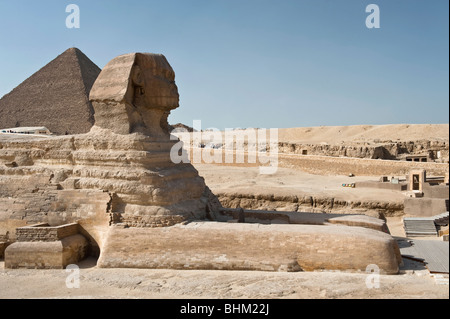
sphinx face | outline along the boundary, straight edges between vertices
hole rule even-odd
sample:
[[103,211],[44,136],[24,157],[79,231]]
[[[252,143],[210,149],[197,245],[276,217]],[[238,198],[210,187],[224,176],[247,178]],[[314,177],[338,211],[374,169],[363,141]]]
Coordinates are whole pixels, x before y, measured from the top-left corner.
[[134,96],[134,105],[152,109],[159,109],[165,111],[169,111],[178,107],[179,105],[179,96],[177,87],[175,83],[175,73],[164,56],[155,54],[137,54],[136,63],[133,70]]
[[167,118],[171,110],[179,107],[179,96],[176,84],[174,71],[163,55],[148,53],[130,53],[116,57],[107,64],[99,75],[90,92],[90,100],[95,111],[95,127],[107,129],[118,134],[142,133],[149,136],[165,138],[169,136]]

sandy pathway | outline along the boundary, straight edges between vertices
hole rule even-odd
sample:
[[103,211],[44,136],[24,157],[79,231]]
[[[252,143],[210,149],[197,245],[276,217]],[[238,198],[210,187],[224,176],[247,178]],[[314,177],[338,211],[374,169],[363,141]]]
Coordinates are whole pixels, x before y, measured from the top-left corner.
[[[379,280],[379,288],[366,286],[367,273],[317,272],[299,272],[295,273],[248,271],[153,270],[149,269],[102,269],[93,267],[91,259],[80,263],[80,288],[66,288],[66,278],[70,274],[64,270],[5,270],[0,262],[0,298],[146,298],[209,299],[224,298],[228,299],[257,298],[269,299],[278,298],[310,299],[325,298],[449,298],[448,285],[439,285],[419,265],[408,265],[407,274],[395,275],[380,275]],[[412,269],[416,269],[414,274]]]

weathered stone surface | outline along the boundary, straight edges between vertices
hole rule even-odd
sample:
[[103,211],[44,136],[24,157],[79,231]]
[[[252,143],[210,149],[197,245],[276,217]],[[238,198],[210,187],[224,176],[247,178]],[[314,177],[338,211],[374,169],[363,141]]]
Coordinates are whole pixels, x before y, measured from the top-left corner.
[[385,220],[380,218],[375,218],[364,215],[349,214],[317,213],[310,213],[290,211],[279,211],[257,210],[221,208],[222,219],[225,221],[229,221],[230,219],[239,220],[240,210],[242,212],[245,222],[265,224],[284,224],[317,225],[338,224],[350,226],[355,226],[368,228],[389,233]]
[[346,175],[352,173],[358,176],[371,175],[384,176],[396,176],[407,175],[413,169],[425,168],[430,175],[443,176],[449,171],[449,165],[444,163],[393,161],[376,160],[363,158],[359,158],[320,156],[292,156],[281,154],[279,156],[279,166],[286,167],[297,168],[309,173],[323,175]]
[[387,233],[389,233],[389,231],[385,221],[381,219],[371,218],[367,216],[363,215],[347,215],[349,216],[335,217],[327,219],[327,222],[334,224],[341,224],[349,226],[366,227],[370,228]]
[[59,226],[51,227],[46,223],[41,223],[32,226],[22,227],[16,229],[16,240],[20,242],[48,241],[57,241],[62,239],[66,237],[72,236],[78,234],[78,224],[76,223],[68,224]]
[[8,244],[7,242],[0,241],[0,258],[3,258],[4,256],[4,252]]
[[[207,222],[195,222],[185,225],[176,225],[166,228],[124,228],[112,227],[98,264],[102,267],[200,269],[249,270],[280,271],[305,271],[325,269],[364,271],[369,264],[377,264],[382,273],[393,274],[397,273],[401,257],[395,240],[389,235],[379,231],[364,228],[333,225],[326,226],[308,225],[271,225]],[[139,242],[141,245],[125,245],[126,242]]]
[[366,200],[362,201],[343,200],[332,197],[323,197],[319,195],[313,196],[281,196],[270,194],[250,194],[230,192],[217,192],[216,194],[223,207],[230,208],[242,207],[246,209],[261,210],[292,211],[290,212],[338,213],[344,214],[349,213],[356,213],[363,214],[379,218],[385,216],[400,216],[404,214],[404,207],[403,202],[394,202]]
[[87,240],[80,234],[65,237],[60,240],[54,241],[41,241],[25,242],[19,241],[12,244],[5,249],[5,268],[27,268],[50,269],[62,269],[70,264],[74,264],[81,260],[85,257],[88,245]]
[[405,206],[405,216],[429,217],[441,214],[444,212],[448,211],[448,199],[434,198],[405,198],[404,204]]
[[119,134],[126,134],[137,132],[152,136],[168,136],[168,128],[167,117],[170,111],[179,106],[179,97],[175,80],[175,75],[171,67],[163,55],[144,53],[132,53],[117,57],[107,64],[99,76],[90,94],[90,98],[95,110],[95,125],[112,131]]
[[404,159],[408,155],[422,155],[430,157],[430,161],[438,158],[437,153],[440,152],[440,155],[448,159],[449,146],[448,141],[435,141],[423,140],[401,141],[390,141],[362,142],[356,142],[337,145],[332,145],[327,143],[323,144],[308,144],[284,142],[279,142],[279,151],[286,154],[303,154],[321,156],[344,157],[393,160],[398,159]]

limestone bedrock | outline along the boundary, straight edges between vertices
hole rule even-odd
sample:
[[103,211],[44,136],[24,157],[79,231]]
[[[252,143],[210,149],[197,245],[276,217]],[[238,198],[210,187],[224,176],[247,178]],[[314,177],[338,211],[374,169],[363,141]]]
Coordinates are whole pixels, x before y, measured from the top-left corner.
[[43,138],[18,138],[0,139],[0,230],[9,231],[13,242],[16,228],[29,224],[44,222],[52,226],[75,222],[79,224],[80,233],[89,240],[90,250],[99,255],[99,267],[181,268],[194,269],[304,270],[333,269],[364,271],[368,265],[377,264],[382,273],[397,273],[401,259],[396,241],[387,233],[358,226],[340,225],[282,225],[238,224],[221,222],[220,203],[205,184],[204,180],[190,163],[172,163],[169,152],[177,141],[171,140],[167,118],[172,110],[178,107],[179,98],[173,70],[162,54],[132,53],[116,57],[105,66],[92,87],[90,99],[95,111],[95,124],[87,134]]

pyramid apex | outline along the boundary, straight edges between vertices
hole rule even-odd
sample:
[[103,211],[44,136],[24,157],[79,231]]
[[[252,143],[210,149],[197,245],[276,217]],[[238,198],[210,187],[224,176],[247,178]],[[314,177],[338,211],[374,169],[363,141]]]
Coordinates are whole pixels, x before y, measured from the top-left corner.
[[81,52],[81,50],[75,47],[70,47],[72,48],[69,48],[63,52],[66,53],[66,52],[69,53],[69,52],[72,53]]

